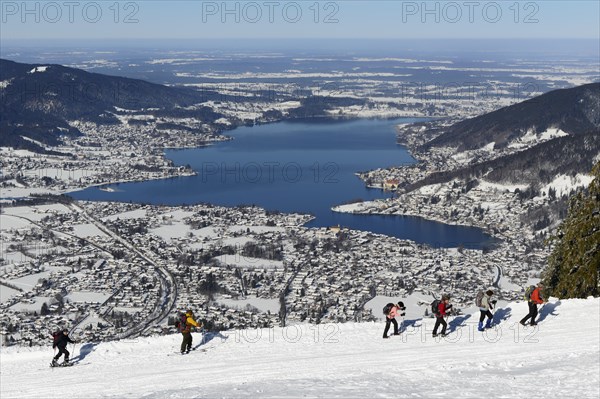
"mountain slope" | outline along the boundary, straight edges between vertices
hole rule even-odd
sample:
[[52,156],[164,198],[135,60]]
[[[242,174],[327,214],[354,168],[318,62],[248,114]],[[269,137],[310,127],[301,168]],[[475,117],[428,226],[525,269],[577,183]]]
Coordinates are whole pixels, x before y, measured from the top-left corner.
[[494,142],[497,149],[504,148],[515,140],[524,136],[528,131],[532,130],[536,133],[544,132],[550,128],[557,128],[571,135],[575,135],[600,130],[600,83],[593,83],[567,89],[555,90],[517,104],[502,108],[493,112],[459,122],[446,129],[444,133],[424,145],[423,149],[446,146],[454,147],[460,151],[478,149]]
[[[431,337],[432,319],[421,320],[412,321],[417,328],[410,327],[399,337],[382,340],[383,323],[303,325],[280,328],[227,332],[208,341],[206,353],[197,351],[185,357],[174,353],[182,339],[179,334],[167,336],[84,346],[82,364],[63,369],[49,369],[47,365],[52,355],[51,348],[2,348],[1,377],[1,398],[58,397],[146,397],[150,398],[243,397],[428,397],[440,395],[465,398],[531,396],[597,398],[599,394],[600,366],[598,362],[600,335],[600,300],[596,299],[552,301],[541,310],[541,321],[537,330],[524,329],[515,323],[528,311],[524,302],[504,304],[496,312],[497,320],[504,319],[496,330],[483,334],[474,330],[477,314],[450,319],[450,325],[463,324],[444,340],[434,341]],[[198,342],[200,334],[193,334]]]
[[31,147],[31,143],[22,138],[27,137],[46,144],[55,145],[59,140],[59,136],[64,134],[77,135],[81,132],[69,126],[69,120],[80,120],[106,124],[120,123],[115,115],[120,109],[133,110],[146,109],[145,113],[154,114],[161,116],[175,114],[179,116],[194,118],[210,123],[222,116],[205,107],[184,110],[180,108],[202,103],[207,100],[210,93],[201,93],[190,89],[170,87],[135,79],[104,75],[58,65],[23,64],[0,58],[0,127],[2,131],[0,138],[0,146],[11,146],[16,148]]
[[501,183],[514,183],[531,185],[533,187],[539,187],[552,181],[559,175],[575,175],[579,173],[589,173],[593,166],[595,157],[600,153],[600,134],[596,132],[590,132],[574,136],[566,136],[547,141],[525,150],[458,169],[432,173],[423,179],[405,186],[405,191],[411,191],[427,185],[441,183],[456,179],[466,180],[485,177],[486,181]]

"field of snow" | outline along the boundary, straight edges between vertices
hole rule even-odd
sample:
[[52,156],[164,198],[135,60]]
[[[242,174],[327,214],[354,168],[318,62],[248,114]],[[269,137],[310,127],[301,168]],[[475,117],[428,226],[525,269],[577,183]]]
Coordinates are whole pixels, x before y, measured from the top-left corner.
[[36,312],[40,312],[43,303],[51,304],[53,298],[49,297],[35,297],[33,298],[26,301],[28,302],[20,302],[10,307],[13,311],[32,312],[30,313]]
[[23,290],[28,291],[32,290],[35,285],[41,280],[47,278],[52,272],[52,270],[49,270],[38,273],[31,274],[26,276],[11,280],[9,280],[9,283]]
[[55,168],[32,169],[25,171],[23,175],[30,176],[47,176],[57,180],[62,180],[64,181],[73,180],[75,181],[85,177],[97,176],[100,172],[96,170],[90,169],[69,169],[57,167]]
[[233,225],[228,228],[228,231],[237,233],[241,232],[245,232],[249,231],[256,234],[260,234],[270,232],[281,232],[285,231],[285,227],[269,226],[262,226],[240,225]]
[[568,136],[568,133],[556,128],[548,128],[545,132],[535,133],[532,129],[528,130],[526,134],[512,142],[508,147],[511,148],[521,149],[530,147],[535,144],[551,140],[552,139],[560,137]]
[[34,259],[26,255],[21,252],[6,252],[2,251],[2,255],[1,256],[4,261],[8,264],[16,264],[34,261]]
[[236,267],[246,268],[267,269],[283,269],[283,263],[282,261],[259,258],[244,256],[237,254],[232,255],[220,255],[212,259],[214,259],[221,264]]
[[240,309],[244,309],[248,305],[258,308],[262,312],[266,312],[268,311],[274,314],[278,313],[280,309],[279,299],[273,299],[250,297],[243,299],[237,299],[239,300],[225,298],[223,297],[219,297],[215,300],[220,304],[223,304],[229,306]]
[[168,242],[174,239],[180,239],[184,237],[189,234],[190,230],[189,226],[180,221],[175,221],[173,223],[149,230],[149,232],[156,235],[160,237],[164,240]]
[[577,174],[576,176],[558,175],[552,182],[545,186],[541,189],[541,193],[548,194],[549,190],[553,188],[558,196],[565,194],[569,194],[570,190],[575,190],[580,187],[585,187],[589,185],[593,179],[593,176],[584,174]]
[[38,72],[44,72],[50,67],[48,66],[39,66],[34,68],[28,72],[30,74]]
[[67,302],[79,302],[98,303],[102,303],[106,301],[110,296],[110,294],[104,293],[85,291],[78,292],[70,292],[66,297]]
[[84,238],[95,237],[95,236],[104,237],[108,236],[92,223],[88,223],[86,224],[73,225],[73,235]]
[[131,219],[141,219],[146,218],[146,210],[144,209],[137,209],[135,210],[129,211],[116,214],[102,219],[104,221],[114,221],[118,219],[122,220]]
[[0,303],[2,303],[6,301],[13,296],[18,294],[21,292],[20,291],[10,288],[6,286],[1,286],[0,291]]
[[[330,398],[371,397],[416,398],[449,397],[470,398],[559,397],[598,398],[600,394],[599,342],[600,299],[553,300],[542,308],[538,329],[520,327],[517,322],[526,312],[526,303],[511,303],[496,311],[499,326],[485,333],[475,331],[476,317],[468,315],[449,320],[453,331],[447,338],[431,338],[431,320],[414,320],[407,324],[401,336],[382,341],[383,323],[356,323],[289,326],[285,328],[231,331],[215,335],[207,334],[200,348],[206,348],[206,352],[197,351],[183,357],[176,353],[181,340],[180,334],[98,344],[86,343],[77,344],[72,358],[80,363],[70,368],[50,369],[48,364],[52,356],[52,348],[2,348],[0,396],[4,398],[97,397],[193,398],[206,397],[325,397]],[[201,333],[194,333],[194,345],[201,343]]]
[[6,215],[2,214],[4,215],[0,215],[0,225],[2,226],[2,230],[17,230],[21,229],[30,228],[31,226],[29,222],[23,219],[18,218],[12,215]]
[[[63,214],[71,211],[65,206],[61,204],[51,204],[49,205],[40,205],[33,207],[26,206],[10,207],[3,209],[4,215],[12,215],[24,217],[35,222],[39,221],[44,218],[52,214]],[[2,230],[7,228],[2,224]]]

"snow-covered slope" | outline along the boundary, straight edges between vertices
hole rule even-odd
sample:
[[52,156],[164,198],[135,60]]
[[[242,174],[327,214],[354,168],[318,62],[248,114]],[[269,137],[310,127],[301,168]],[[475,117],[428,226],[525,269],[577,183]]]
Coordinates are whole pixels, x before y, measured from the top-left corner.
[[[185,357],[175,353],[180,342],[180,335],[175,335],[99,344],[78,345],[73,356],[81,362],[73,367],[52,369],[47,366],[53,353],[51,348],[3,348],[1,354],[1,398],[51,397],[84,398],[107,397],[186,398],[199,397],[421,397],[428,398],[440,396],[484,398],[545,397],[598,398],[600,378],[599,348],[600,340],[600,299],[582,300],[553,300],[542,308],[538,329],[518,325],[518,320],[528,311],[525,302],[511,303],[496,311],[497,328],[484,333],[476,332],[477,315],[467,315],[449,319],[454,331],[447,337],[438,340],[431,338],[432,319],[406,320],[403,335],[386,340],[381,339],[383,323],[308,325],[258,330],[233,331],[207,337],[206,352],[198,350]],[[197,332],[195,345],[201,340]]]

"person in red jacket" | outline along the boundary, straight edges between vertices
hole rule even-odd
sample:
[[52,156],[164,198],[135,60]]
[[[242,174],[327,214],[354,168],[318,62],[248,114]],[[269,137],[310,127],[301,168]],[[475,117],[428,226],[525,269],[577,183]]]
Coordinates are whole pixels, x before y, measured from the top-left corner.
[[447,311],[451,309],[452,305],[448,304],[450,299],[448,295],[443,295],[441,300],[438,306],[438,311],[436,314],[436,321],[432,335],[434,337],[438,336],[437,331],[440,325],[442,325],[442,330],[440,335],[443,337],[447,336],[446,332],[447,324],[444,318],[447,314]]
[[520,322],[521,325],[526,325],[527,320],[531,318],[530,325],[533,326],[537,325],[535,320],[536,316],[537,318],[538,310],[537,306],[546,302],[542,296],[541,290],[543,289],[543,285],[540,281],[532,292],[529,298],[528,303],[529,312]]
[[406,309],[402,301],[397,304],[389,304],[385,307],[390,309],[386,316],[386,324],[383,335],[383,339],[388,338],[387,334],[390,328],[390,324],[394,324],[394,335],[399,335],[398,323],[394,318],[399,315],[403,316],[405,315],[404,310]]

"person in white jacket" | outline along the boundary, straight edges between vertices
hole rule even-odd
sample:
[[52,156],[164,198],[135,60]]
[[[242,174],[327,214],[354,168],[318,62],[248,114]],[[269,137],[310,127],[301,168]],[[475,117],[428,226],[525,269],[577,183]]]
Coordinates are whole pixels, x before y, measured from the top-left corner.
[[[493,320],[493,316],[490,309],[493,309],[496,301],[491,299],[494,293],[490,290],[486,290],[481,301],[480,313],[480,317],[478,327],[478,331],[484,331],[485,328],[491,328],[491,324]],[[487,316],[487,321],[484,327],[483,321]]]

